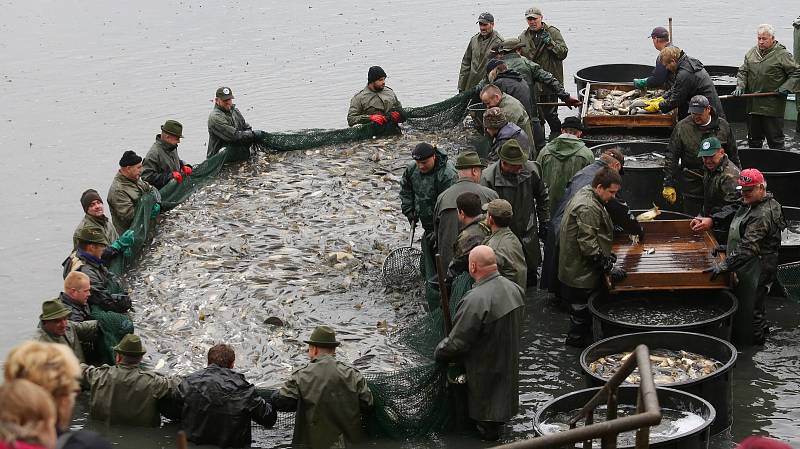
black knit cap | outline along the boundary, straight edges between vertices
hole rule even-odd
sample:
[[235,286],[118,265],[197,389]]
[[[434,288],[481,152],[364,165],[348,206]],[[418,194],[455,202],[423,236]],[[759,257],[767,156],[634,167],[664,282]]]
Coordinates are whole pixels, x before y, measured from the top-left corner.
[[81,197],[80,201],[83,208],[84,212],[87,212],[89,207],[94,200],[100,200],[102,204],[102,199],[96,190],[92,189],[87,189],[89,190],[84,191]]
[[368,83],[371,83],[381,78],[385,78],[387,76],[384,70],[379,66],[373,66],[369,68],[368,75]]
[[436,148],[428,143],[423,142],[416,145],[412,152],[412,158],[415,160],[424,160],[434,155]]
[[119,162],[120,167],[125,167],[135,165],[141,162],[142,158],[135,153],[133,150],[128,150],[124,152],[122,157]]
[[493,59],[488,62],[486,66],[486,70],[487,74],[489,73],[497,67],[502,64],[505,64],[505,61],[498,59]]

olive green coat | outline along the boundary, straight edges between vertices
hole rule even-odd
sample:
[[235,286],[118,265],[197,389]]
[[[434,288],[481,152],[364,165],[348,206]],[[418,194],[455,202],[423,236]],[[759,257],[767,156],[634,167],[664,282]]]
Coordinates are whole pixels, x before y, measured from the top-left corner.
[[37,330],[35,340],[50,343],[57,343],[67,345],[74,353],[79,362],[86,363],[86,358],[83,349],[83,344],[88,342],[92,343],[97,335],[98,328],[97,321],[91,320],[90,321],[76,322],[68,321],[65,336],[55,336],[48,333],[40,326]]
[[402,111],[402,105],[391,88],[386,86],[380,91],[373,91],[369,87],[365,87],[353,96],[351,100],[347,116],[348,127],[358,124],[370,123],[369,115],[376,114],[388,115],[393,111]]
[[[737,75],[737,86],[743,88],[745,93],[768,92],[774,92],[781,88],[789,89],[793,92],[800,92],[800,66],[793,58],[791,53],[781,44],[776,41],[772,48],[763,51],[759,50],[757,46],[752,48],[746,53],[743,64],[739,68]],[[747,98],[747,113],[752,114],[784,118],[786,99],[782,96],[772,96],[774,97]]]
[[141,196],[153,190],[157,190],[141,178],[135,180],[131,180],[120,173],[117,173],[114,178],[107,194],[107,203],[109,207],[112,220],[118,234],[124,233],[132,224],[137,204]]
[[95,229],[101,232],[106,238],[105,246],[110,246],[119,236],[111,220],[104,215],[101,217],[95,217],[87,213],[76,228],[73,234],[73,249],[77,249],[79,241],[77,236],[83,229]]
[[159,134],[143,160],[143,171],[141,176],[143,180],[158,188],[165,186],[172,179],[172,172],[181,170],[182,165],[177,150],[178,145],[169,144],[161,139]]
[[426,232],[433,233],[435,220],[434,213],[435,205],[439,195],[449,188],[457,180],[457,173],[452,163],[448,161],[448,156],[440,150],[436,150],[436,156],[437,160],[433,169],[427,173],[421,173],[414,162],[409,163],[402,177],[400,195],[402,213],[407,217],[415,213]]
[[736,188],[740,170],[724,155],[719,165],[714,171],[705,171],[703,182],[704,188],[704,195],[703,216],[712,218],[715,237],[720,244],[724,244],[727,240],[728,230],[734,215],[741,204],[739,194]]
[[461,92],[475,87],[486,75],[486,66],[491,48],[496,44],[502,43],[503,39],[497,31],[493,31],[492,33],[484,37],[479,33],[472,37],[462,58],[458,83],[458,91]]
[[[536,33],[529,28],[520,34],[519,38],[524,47],[522,51],[523,55],[534,62],[538,64],[546,71],[552,74],[563,85],[564,81],[563,68],[563,61],[567,56],[568,52],[568,48],[564,39],[558,28],[543,23],[542,29]],[[537,49],[541,47],[541,36],[545,30],[551,35],[551,42],[545,46],[543,50],[538,53],[538,56],[534,57]]]
[[528,265],[526,263],[525,255],[523,247],[518,238],[507,226],[496,230],[487,237],[483,244],[490,247],[494,250],[496,258],[498,270],[501,275],[515,283],[524,291],[526,290]]
[[242,114],[234,105],[230,111],[226,111],[215,104],[213,109],[207,121],[209,134],[209,138],[207,152],[207,157],[211,157],[216,154],[224,147],[228,147],[230,152],[234,158],[240,160],[249,158],[250,150],[250,146],[254,141],[255,137],[251,127],[245,120]]
[[558,278],[562,283],[574,288],[593,289],[601,286],[602,274],[592,261],[592,257],[597,255],[606,256],[611,255],[611,245],[613,238],[613,224],[602,202],[591,186],[585,186],[577,192],[567,205],[561,222],[559,236],[559,255]]
[[105,365],[98,367],[82,365],[85,383],[89,385],[91,394],[90,409],[90,415],[92,419],[120,425],[159,427],[161,420],[157,402],[172,392],[177,386],[179,379],[167,377],[148,370],[143,369],[138,366],[122,365],[109,366]]
[[[557,93],[561,95],[568,95],[565,91],[561,81],[548,71],[544,69],[538,64],[529,60],[529,59],[513,52],[503,56],[503,60],[509,69],[513,69],[522,75],[529,87],[531,94],[534,107],[537,103],[536,93],[539,86],[546,86],[548,92]],[[533,120],[539,120],[536,116]]]
[[477,421],[507,422],[519,412],[519,367],[521,326],[524,314],[523,290],[517,285],[495,272],[475,284],[459,303],[451,332],[437,346],[434,356],[437,361],[462,361],[466,372],[469,417]]
[[304,366],[292,372],[290,379],[280,388],[279,395],[298,400],[298,407],[296,411],[293,444],[298,445],[306,445],[314,449],[327,449],[338,443],[355,443],[365,439],[361,424],[361,414],[373,406],[373,397],[364,378],[359,371],[336,359],[334,355],[321,355]]
[[740,205],[730,226],[735,226],[737,220],[740,224],[738,232],[740,239],[735,247],[729,245],[727,251],[727,257],[721,264],[724,269],[735,271],[754,259],[760,262],[762,276],[773,277],[776,271],[778,262],[778,251],[781,245],[781,231],[786,228],[786,222],[782,212],[782,207],[773,197],[769,192],[763,200],[752,205]]
[[[474,247],[482,244],[491,234],[491,230],[484,220],[484,216],[481,215],[472,222],[461,228],[457,238],[453,245],[452,252],[453,250],[453,260],[461,259],[467,256]],[[463,261],[465,267],[467,261]]]
[[498,106],[503,112],[508,122],[514,123],[522,129],[530,139],[530,144],[529,148],[523,148],[527,153],[533,150],[533,136],[530,119],[523,105],[517,99],[512,96],[504,93]]
[[547,186],[549,194],[549,210],[555,210],[562,198],[567,184],[578,171],[594,162],[594,156],[582,140],[573,135],[565,133],[550,141],[541,151],[537,157],[537,161],[541,167],[542,178]]

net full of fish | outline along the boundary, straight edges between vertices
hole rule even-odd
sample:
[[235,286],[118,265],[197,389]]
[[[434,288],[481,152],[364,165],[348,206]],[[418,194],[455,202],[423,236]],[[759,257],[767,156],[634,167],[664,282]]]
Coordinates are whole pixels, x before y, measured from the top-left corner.
[[[700,379],[713,373],[723,366],[722,362],[694,353],[681,350],[677,351],[662,349],[653,349],[650,353],[650,360],[654,383],[658,385],[666,385]],[[624,362],[631,356],[633,352],[622,352],[601,357],[589,364],[589,371],[606,379],[610,379],[619,369]],[[626,383],[639,385],[641,378],[637,367],[625,380]]]
[[645,101],[654,99],[663,95],[664,90],[653,90],[645,91],[634,89],[629,91],[615,90],[601,88],[591,92],[589,98],[587,115],[629,115],[646,114],[644,107],[646,106]]

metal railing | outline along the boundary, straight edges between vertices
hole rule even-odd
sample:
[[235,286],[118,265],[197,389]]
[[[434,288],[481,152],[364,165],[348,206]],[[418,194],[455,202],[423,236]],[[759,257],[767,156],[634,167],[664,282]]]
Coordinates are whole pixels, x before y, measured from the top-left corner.
[[[632,357],[628,357],[620,368],[583,408],[575,416],[569,420],[570,430],[498,446],[503,449],[552,449],[566,447],[574,447],[575,443],[583,443],[583,449],[591,449],[593,439],[601,439],[601,449],[616,449],[618,433],[636,430],[635,449],[644,449],[649,447],[649,437],[650,427],[660,424],[662,418],[650,364],[649,349],[644,345],[638,345]],[[641,381],[637,390],[637,413],[631,416],[617,418],[617,392],[619,385],[638,367]],[[593,423],[594,409],[604,401],[607,405],[607,415],[605,422]],[[581,419],[585,419],[585,426],[575,427]]]

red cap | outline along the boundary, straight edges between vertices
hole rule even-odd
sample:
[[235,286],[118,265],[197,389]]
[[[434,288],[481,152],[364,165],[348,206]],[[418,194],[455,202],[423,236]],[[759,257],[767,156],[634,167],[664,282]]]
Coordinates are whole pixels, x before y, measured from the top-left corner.
[[757,436],[751,436],[744,439],[737,447],[737,449],[791,449],[791,446],[778,440]]
[[749,168],[741,171],[738,181],[738,187],[749,187],[758,185],[764,183],[764,177],[762,173],[757,169],[753,168]]

